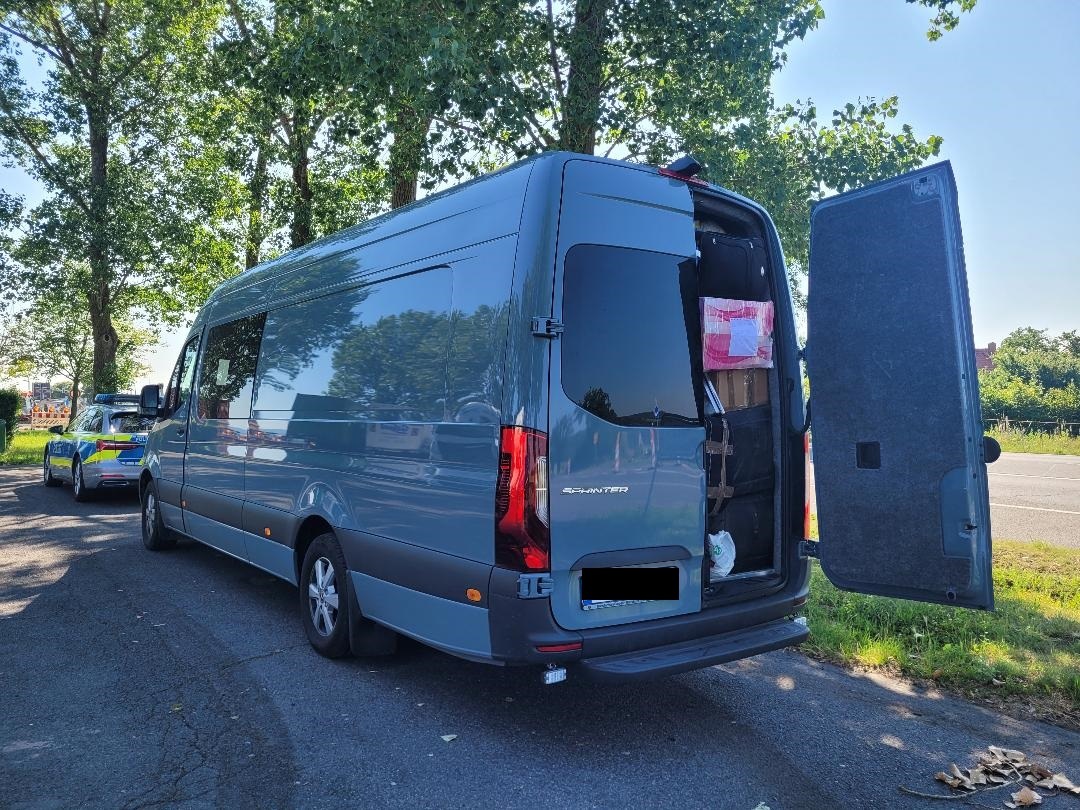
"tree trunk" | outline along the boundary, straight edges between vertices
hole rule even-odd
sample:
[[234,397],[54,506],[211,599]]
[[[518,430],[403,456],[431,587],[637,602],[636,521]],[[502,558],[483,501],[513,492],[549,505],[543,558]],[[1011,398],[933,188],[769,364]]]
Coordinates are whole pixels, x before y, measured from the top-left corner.
[[264,223],[266,201],[269,178],[267,153],[269,146],[269,134],[265,131],[257,136],[255,162],[251,179],[249,183],[249,211],[245,255],[245,269],[249,269],[259,263],[261,255],[261,247],[266,235]]
[[311,137],[314,134],[309,132],[308,122],[299,109],[299,104],[293,120],[292,157],[293,207],[291,227],[291,247],[296,248],[307,244],[314,239],[312,210],[313,192],[310,185],[309,172]]
[[69,416],[70,419],[74,419],[78,411],[78,400],[80,389],[78,378],[72,382],[71,393],[71,408]]
[[88,119],[90,156],[90,205],[88,258],[91,274],[91,287],[88,298],[94,346],[92,374],[93,394],[116,390],[116,369],[115,364],[117,335],[112,323],[108,245],[108,206],[107,165],[109,145],[108,121],[104,113],[91,107],[87,109]]
[[430,116],[421,115],[411,108],[402,108],[395,114],[394,139],[389,152],[389,168],[392,187],[391,208],[395,209],[414,202],[417,196],[417,187],[420,170],[426,153],[428,132],[432,120]]
[[92,292],[88,298],[89,309],[94,345],[92,376],[92,395],[105,392],[115,392],[117,387],[117,377],[116,360],[118,336],[112,322],[111,313],[111,297],[107,286],[103,285]]
[[562,128],[560,134],[560,149],[589,154],[595,152],[603,76],[602,50],[609,35],[607,16],[610,0],[576,0],[574,29],[567,47],[569,62]]

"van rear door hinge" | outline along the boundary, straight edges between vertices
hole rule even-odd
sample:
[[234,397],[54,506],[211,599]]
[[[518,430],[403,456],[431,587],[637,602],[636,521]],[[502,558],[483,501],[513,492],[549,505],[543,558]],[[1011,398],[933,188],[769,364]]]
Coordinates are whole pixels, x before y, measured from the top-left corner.
[[818,541],[810,541],[805,539],[800,541],[799,548],[799,552],[800,558],[809,558],[818,559],[820,556],[819,552],[820,548]]
[[562,334],[564,330],[563,323],[552,318],[539,316],[532,318],[531,324],[532,334],[535,336],[551,339],[556,338]]
[[522,574],[518,576],[518,597],[524,599],[540,598],[550,596],[553,591],[553,580],[549,574]]

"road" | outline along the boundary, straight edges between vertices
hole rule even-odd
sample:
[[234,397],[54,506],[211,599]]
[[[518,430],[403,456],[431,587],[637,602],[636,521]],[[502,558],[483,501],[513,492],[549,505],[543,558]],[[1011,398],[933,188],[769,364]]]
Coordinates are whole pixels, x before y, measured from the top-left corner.
[[[993,538],[1027,541],[1041,540],[1062,547],[1080,548],[1080,456],[1003,453],[998,461],[988,466]],[[816,512],[816,504],[812,498],[811,508]]]
[[933,774],[953,761],[965,766],[988,743],[1017,748],[1080,777],[1080,735],[1038,723],[1019,721],[887,678],[852,675],[787,651],[646,684],[603,687],[576,680],[545,688],[533,671],[505,670],[460,661],[408,642],[394,659],[326,661],[309,649],[298,620],[296,591],[266,575],[190,541],[157,555],[141,548],[135,500],[121,495],[78,506],[67,489],[44,489],[32,469],[0,470],[0,808],[109,807],[543,807],[875,808],[939,807],[940,803],[900,796],[898,785],[934,792]]
[[990,490],[992,530],[995,538],[1023,540],[1043,540],[1058,545],[1080,549],[1080,456],[1065,456],[1006,453],[996,462],[988,467]]

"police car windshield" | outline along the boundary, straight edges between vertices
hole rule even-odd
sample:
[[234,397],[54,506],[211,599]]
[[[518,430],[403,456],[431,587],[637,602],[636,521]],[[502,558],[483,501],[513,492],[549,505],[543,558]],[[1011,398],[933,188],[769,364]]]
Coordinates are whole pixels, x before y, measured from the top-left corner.
[[147,432],[152,427],[153,421],[152,419],[139,416],[137,412],[118,412],[111,415],[110,419],[111,433],[132,433]]

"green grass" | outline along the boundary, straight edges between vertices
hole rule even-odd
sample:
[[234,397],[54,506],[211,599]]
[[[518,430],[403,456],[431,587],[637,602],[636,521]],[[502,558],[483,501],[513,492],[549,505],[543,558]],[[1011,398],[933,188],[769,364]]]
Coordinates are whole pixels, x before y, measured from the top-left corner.
[[0,466],[30,464],[39,465],[42,461],[46,442],[52,434],[46,431],[17,431],[13,439],[8,445],[6,452],[0,454]]
[[842,592],[831,585],[815,563],[807,612],[812,638],[803,646],[811,655],[846,665],[879,669],[911,677],[931,679],[946,688],[1007,706],[1012,701],[1042,706],[1068,718],[1067,723],[1080,723],[1080,597],[1080,551],[1040,543],[995,542],[994,557],[995,612],[974,611]]
[[1005,429],[991,428],[987,434],[997,439],[1003,451],[1031,453],[1080,455],[1080,437],[1075,437],[1065,432],[1048,433],[1032,432],[1026,432],[1016,428]]

